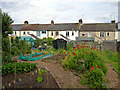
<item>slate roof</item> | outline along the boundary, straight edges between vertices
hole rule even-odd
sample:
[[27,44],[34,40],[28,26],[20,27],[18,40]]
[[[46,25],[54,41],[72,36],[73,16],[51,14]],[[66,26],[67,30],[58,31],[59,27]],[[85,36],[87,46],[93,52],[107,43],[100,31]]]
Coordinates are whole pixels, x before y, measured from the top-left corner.
[[85,31],[83,32],[87,31],[85,32],[91,31],[89,32],[94,31],[115,31],[115,29],[117,26],[117,24],[113,23],[94,23],[82,24],[80,28],[79,29],[78,23],[63,23],[59,24],[52,24],[54,25],[48,24],[26,24],[28,25],[22,24],[14,24],[9,26],[13,28],[13,31],[18,30],[25,31],[29,31],[27,30],[32,31],[40,30],[55,31],[59,31],[57,30],[64,31],[68,31],[66,30],[70,31],[74,30]]
[[14,31],[21,30],[21,29],[24,24],[14,24],[9,26],[14,29],[12,30]]
[[110,23],[95,23],[91,24],[83,24],[80,28],[79,30],[82,31],[115,31],[116,26],[114,25],[116,24]]
[[52,31],[57,30],[61,30],[59,31],[64,30],[62,31],[70,30],[68,31],[73,30],[78,30],[78,23],[67,23],[63,24],[58,24],[50,25],[48,29],[48,31],[50,31],[54,30]]
[[39,24],[36,28],[35,30],[48,30],[48,27],[51,25],[49,24]]
[[37,29],[35,28],[37,28],[39,24],[26,24],[28,25],[24,25],[21,29],[21,31],[32,31]]

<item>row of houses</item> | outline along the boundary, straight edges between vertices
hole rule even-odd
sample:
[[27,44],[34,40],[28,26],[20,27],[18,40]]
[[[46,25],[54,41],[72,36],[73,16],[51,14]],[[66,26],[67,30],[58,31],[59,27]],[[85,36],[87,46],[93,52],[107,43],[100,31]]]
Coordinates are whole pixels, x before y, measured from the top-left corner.
[[89,38],[94,38],[94,42],[95,41],[100,43],[106,40],[115,40],[120,41],[120,25],[119,23],[115,23],[115,20],[111,21],[111,23],[83,23],[82,19],[81,19],[77,22],[79,23],[54,23],[53,19],[50,24],[29,24],[29,22],[27,21],[24,22],[24,24],[13,24],[9,27],[13,28],[13,34],[10,36],[26,37],[30,36],[31,37],[34,39],[41,39],[45,37],[48,38],[46,37],[51,37],[56,39],[61,38],[62,38],[69,41],[72,40],[76,40],[76,38],[85,38],[89,40],[91,39]]

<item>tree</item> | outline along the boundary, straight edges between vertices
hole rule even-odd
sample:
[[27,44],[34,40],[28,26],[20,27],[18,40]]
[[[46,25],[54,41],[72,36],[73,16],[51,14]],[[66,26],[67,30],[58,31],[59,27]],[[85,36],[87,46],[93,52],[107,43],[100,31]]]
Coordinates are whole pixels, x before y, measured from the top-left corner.
[[1,8],[0,11],[0,12],[2,20],[2,33],[3,37],[7,37],[9,35],[7,34],[12,34],[13,32],[12,33],[12,28],[10,28],[10,25],[14,22],[8,14],[9,13],[2,12]]

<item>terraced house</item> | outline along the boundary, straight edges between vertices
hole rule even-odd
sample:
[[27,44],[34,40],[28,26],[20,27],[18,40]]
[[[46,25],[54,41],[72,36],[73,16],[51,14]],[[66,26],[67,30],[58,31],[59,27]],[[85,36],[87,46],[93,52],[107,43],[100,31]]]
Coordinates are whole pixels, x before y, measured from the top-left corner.
[[68,41],[75,40],[79,37],[81,40],[88,41],[92,39],[97,42],[102,42],[106,40],[117,40],[119,41],[118,37],[116,32],[119,32],[118,27],[118,23],[115,23],[115,20],[114,20],[109,23],[83,23],[82,19],[81,19],[77,22],[79,23],[54,23],[53,19],[50,24],[29,24],[28,21],[25,21],[24,24],[14,24],[10,26],[13,28],[13,32],[12,36],[27,37],[29,36],[33,38],[34,39],[41,39],[45,37],[48,38],[46,37],[51,37],[56,39],[58,38],[62,38]]

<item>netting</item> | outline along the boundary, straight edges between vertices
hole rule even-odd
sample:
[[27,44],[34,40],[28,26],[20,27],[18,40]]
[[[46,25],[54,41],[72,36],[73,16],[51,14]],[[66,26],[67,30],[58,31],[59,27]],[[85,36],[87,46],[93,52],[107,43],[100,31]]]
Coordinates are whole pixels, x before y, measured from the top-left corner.
[[[20,55],[18,59],[19,60],[24,60],[31,61],[35,61],[41,59],[42,57],[41,56],[37,57],[32,58],[34,57],[33,56],[41,55],[45,53],[44,52],[40,53],[34,52],[36,53],[25,56],[22,56],[22,52]],[[43,58],[48,58],[54,54],[50,53],[42,56],[44,57]]]

